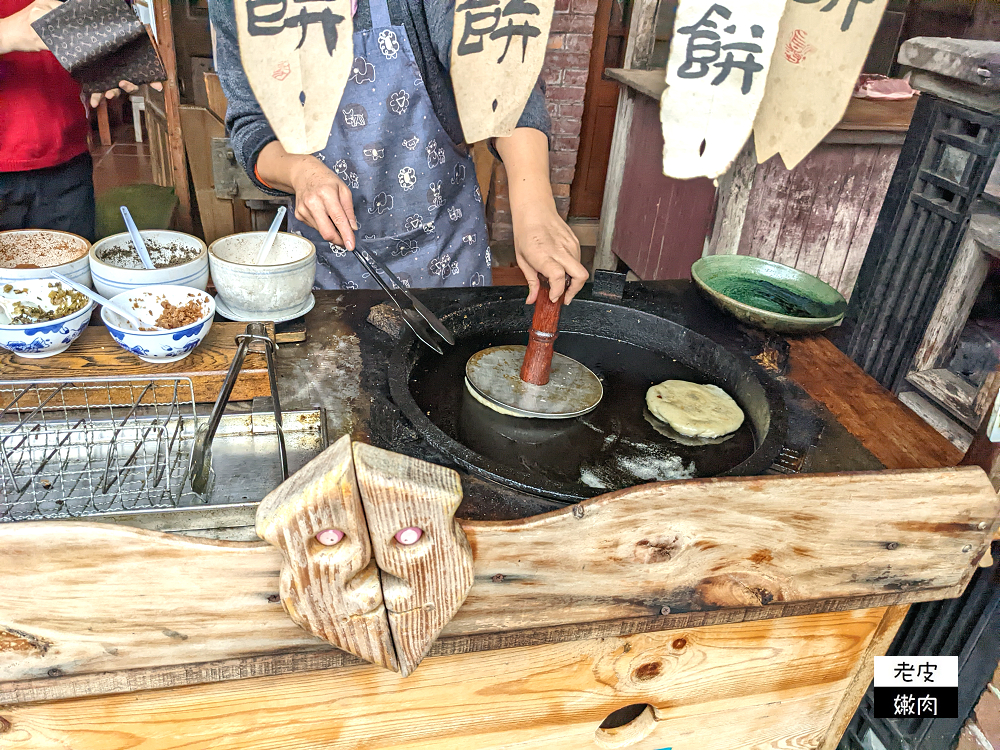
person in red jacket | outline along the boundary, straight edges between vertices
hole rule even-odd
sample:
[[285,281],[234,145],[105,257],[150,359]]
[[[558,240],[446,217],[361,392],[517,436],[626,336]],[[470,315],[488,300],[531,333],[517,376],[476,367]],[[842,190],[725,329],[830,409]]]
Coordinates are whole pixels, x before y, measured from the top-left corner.
[[[93,171],[87,140],[89,124],[80,86],[58,62],[32,28],[31,23],[61,3],[57,0],[0,0],[0,230],[27,228],[57,229],[72,232],[93,241],[95,230]],[[91,106],[96,106],[102,96],[98,93],[91,96]],[[120,87],[132,92],[137,88],[123,81]],[[116,89],[105,94],[110,98],[119,93]]]

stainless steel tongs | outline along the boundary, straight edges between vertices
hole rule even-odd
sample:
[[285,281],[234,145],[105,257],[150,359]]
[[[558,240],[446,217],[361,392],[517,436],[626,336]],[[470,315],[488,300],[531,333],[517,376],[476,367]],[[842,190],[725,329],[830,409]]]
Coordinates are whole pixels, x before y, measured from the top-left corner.
[[264,344],[274,417],[278,440],[279,457],[283,481],[289,477],[282,421],[282,415],[277,386],[274,352],[276,346],[267,334],[264,323],[254,322],[247,325],[246,332],[236,337],[238,347],[207,424],[203,423],[198,429],[192,453],[190,474],[192,490],[199,495],[205,494],[211,473],[211,445],[242,367],[243,362],[252,342],[256,341]]
[[[411,294],[391,271],[370,256],[366,257],[361,250],[356,250],[352,253],[373,277],[401,312],[404,320],[418,339],[438,353],[444,354],[435,337],[435,333],[449,345],[455,345],[455,340],[452,334],[444,325],[427,307]],[[380,276],[384,273],[395,289]],[[397,291],[404,295],[402,302],[397,297]]]

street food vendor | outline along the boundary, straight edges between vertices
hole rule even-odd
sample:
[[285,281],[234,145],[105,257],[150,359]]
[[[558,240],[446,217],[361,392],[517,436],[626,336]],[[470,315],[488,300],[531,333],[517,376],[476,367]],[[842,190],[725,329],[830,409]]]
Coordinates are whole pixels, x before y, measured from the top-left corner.
[[[312,155],[288,155],[276,137],[250,87],[240,59],[233,0],[210,0],[210,15],[217,34],[216,64],[228,102],[226,122],[238,160],[264,191],[272,195],[293,194],[295,207],[288,228],[312,240],[318,248],[317,285],[323,288],[373,288],[377,285],[347,253],[358,249],[373,255],[413,288],[473,286],[491,283],[490,258],[482,197],[460,123],[449,73],[455,2],[440,0],[363,0],[354,7],[354,63],[342,100],[355,106],[338,112],[326,148]],[[529,98],[514,134],[492,143],[507,170],[517,263],[529,282],[528,303],[535,301],[539,272],[550,281],[553,300],[568,286],[570,300],[589,277],[580,260],[580,243],[557,211],[550,187],[547,130],[550,125],[540,80]]]
[[[57,0],[0,0],[0,230],[38,228],[69,231],[93,241],[95,233],[95,207],[92,160],[88,151],[88,118],[80,86],[58,62],[30,24],[61,3]],[[102,93],[91,94],[91,107],[99,105]],[[119,85],[127,92],[138,88],[123,80]],[[120,92],[115,89],[103,95],[111,98]]]

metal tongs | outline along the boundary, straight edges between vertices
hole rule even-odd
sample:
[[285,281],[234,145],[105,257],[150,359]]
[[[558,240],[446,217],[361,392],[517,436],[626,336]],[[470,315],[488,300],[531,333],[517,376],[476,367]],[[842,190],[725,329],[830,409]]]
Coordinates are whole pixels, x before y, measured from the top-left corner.
[[[353,254],[379,284],[400,311],[404,320],[418,339],[438,353],[443,355],[443,350],[435,339],[434,332],[450,345],[455,345],[455,340],[452,334],[444,325],[428,308],[409,292],[394,274],[371,257],[366,255],[360,250],[355,250]],[[401,303],[395,294],[398,289],[405,297]],[[394,289],[379,275],[383,273],[395,287]]]
[[211,472],[211,445],[250,346],[253,341],[263,342],[265,349],[270,390],[277,435],[283,482],[289,477],[285,442],[282,423],[282,415],[278,393],[274,360],[275,343],[268,337],[264,324],[259,322],[254,322],[247,325],[245,333],[236,337],[238,347],[207,424],[199,425],[192,453],[190,474],[192,490],[199,495],[203,494],[207,488]]

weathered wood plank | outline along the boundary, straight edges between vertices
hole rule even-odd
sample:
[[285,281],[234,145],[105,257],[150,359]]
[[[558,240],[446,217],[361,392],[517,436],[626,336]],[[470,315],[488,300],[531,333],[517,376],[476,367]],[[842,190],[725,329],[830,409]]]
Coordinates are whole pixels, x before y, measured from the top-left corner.
[[[810,214],[806,217],[802,232],[802,239],[793,267],[816,276],[823,262],[825,254],[831,250],[828,239],[837,214],[855,210],[850,201],[845,184],[853,175],[854,155],[860,146],[826,146],[820,145],[803,163],[813,159],[818,161],[819,173],[812,187],[813,200]],[[842,254],[847,248],[837,248]]]
[[899,146],[880,146],[871,175],[868,182],[862,210],[856,217],[857,226],[851,240],[844,267],[839,282],[833,285],[847,297],[851,295],[867,251],[885,197],[901,150]]
[[852,150],[852,161],[843,182],[841,192],[829,231],[817,274],[821,279],[835,288],[849,298],[849,292],[839,286],[852,244],[852,238],[857,230],[858,218],[865,210],[864,202],[867,197],[868,187],[879,148],[871,146],[855,146]]
[[910,372],[905,380],[943,407],[951,415],[973,430],[979,427],[980,419],[975,413],[975,402],[978,389],[970,383],[947,369],[930,369]]
[[756,162],[752,134],[728,171],[718,179],[715,218],[708,249],[706,254],[738,254],[741,236],[745,224],[748,205],[756,173]]
[[419,665],[441,631],[462,605],[473,583],[473,555],[463,530],[453,517],[462,501],[461,481],[457,471],[359,443],[354,446],[355,467],[373,550],[380,572],[385,603],[401,674],[406,677]]
[[776,156],[758,166],[746,211],[747,221],[741,234],[739,253],[771,260],[774,256],[786,207],[791,172],[787,171],[780,157]]
[[379,572],[372,555],[372,546],[356,477],[350,436],[345,435],[268,495],[258,506],[256,517],[257,534],[278,549],[281,555],[280,592],[282,604],[292,620],[308,632],[364,660],[394,671],[399,669],[391,635]]
[[943,410],[915,391],[908,391],[900,394],[899,399],[924,421],[952,443],[957,448],[961,451],[967,451],[972,442],[972,435],[964,426],[955,421]]
[[148,750],[188,747],[239,750],[247,747],[293,749],[369,747],[418,749],[493,750],[513,747],[542,750],[555,747],[592,748],[599,725],[611,712],[631,703],[651,703],[659,718],[652,732],[633,748],[652,750],[665,747],[725,749],[815,747],[823,737],[860,660],[865,657],[886,611],[874,610],[658,633],[429,659],[407,680],[369,665],[149,693],[5,707],[0,714],[12,726],[5,738],[4,750],[111,750],[135,746]]
[[935,73],[986,88],[1000,89],[1000,42],[995,41],[927,37],[918,37],[907,40],[900,48],[898,60],[901,64]]
[[976,219],[972,219],[969,230],[960,245],[954,262],[912,365],[913,369],[919,371],[944,367],[952,355],[990,269],[990,261],[972,228]]
[[[537,517],[511,522],[461,523],[475,554],[475,582],[463,606],[441,633],[446,638],[664,614],[887,594],[891,603],[957,596],[964,588],[998,523],[998,499],[982,469],[968,468],[909,472],[704,480],[640,486]],[[0,603],[1,634],[14,645],[0,652],[0,681],[41,677],[53,669],[72,674],[188,663],[315,646],[316,641],[286,618],[278,601],[280,552],[267,545],[211,542],[97,523],[13,523],[0,527],[0,570],[14,570]]]

